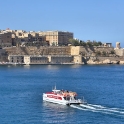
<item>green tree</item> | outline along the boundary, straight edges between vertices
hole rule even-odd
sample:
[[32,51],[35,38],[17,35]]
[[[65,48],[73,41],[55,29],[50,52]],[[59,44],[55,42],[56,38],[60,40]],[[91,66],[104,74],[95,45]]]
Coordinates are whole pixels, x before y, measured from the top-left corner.
[[55,46],[55,42],[52,42],[52,46]]
[[103,44],[99,41],[100,42],[93,41],[93,46],[101,46]]
[[93,46],[99,46],[98,42],[93,42]]
[[81,40],[80,41],[80,46],[86,46],[86,42],[85,42]]
[[89,47],[93,45],[92,42],[90,42],[90,41],[86,43],[88,45],[86,46],[90,46]]
[[102,42],[100,41],[98,41],[98,45],[101,46],[102,44]]
[[73,46],[79,46],[80,44],[78,40],[73,39],[69,39],[69,41],[72,45]]

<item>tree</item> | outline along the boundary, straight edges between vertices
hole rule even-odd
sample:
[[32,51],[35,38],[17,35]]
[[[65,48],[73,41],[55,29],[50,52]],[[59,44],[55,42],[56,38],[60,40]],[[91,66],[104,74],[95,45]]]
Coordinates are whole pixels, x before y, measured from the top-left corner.
[[86,43],[89,47],[93,45],[92,42],[91,43],[90,41]]
[[86,43],[84,41],[80,40],[80,46],[86,46]]
[[73,39],[69,39],[69,41],[72,45],[73,46],[79,46],[80,44],[78,40]]
[[52,42],[52,46],[55,46],[55,42]]
[[93,46],[101,46],[103,44],[99,41],[100,42],[93,41]]
[[102,44],[102,42],[100,41],[98,41],[99,46],[103,45]]
[[93,42],[93,46],[99,46],[98,42]]

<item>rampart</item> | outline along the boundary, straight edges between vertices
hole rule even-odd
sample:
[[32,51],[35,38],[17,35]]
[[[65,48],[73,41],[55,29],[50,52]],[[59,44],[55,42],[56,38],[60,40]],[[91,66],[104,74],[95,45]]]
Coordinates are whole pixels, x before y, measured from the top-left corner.
[[124,56],[124,49],[115,49],[115,51],[116,55],[120,56]]
[[[114,52],[114,48],[112,47],[92,47],[74,46],[48,46],[50,47],[41,46],[37,47],[33,46],[29,46],[27,47],[16,47],[6,48],[8,55],[12,55],[25,56],[25,55],[30,56],[42,56],[42,57],[46,56],[50,56],[50,58],[48,62],[48,64],[50,60],[53,63],[67,63],[72,62],[70,63],[84,64],[82,63],[91,64],[105,64],[112,63],[116,64],[120,62],[123,63],[124,63],[124,56],[120,56],[116,55],[116,52]],[[31,60],[36,62],[37,60],[41,59],[40,62],[42,61],[44,62],[48,61],[43,58],[36,58],[33,60]],[[73,58],[69,58],[70,55]],[[100,54],[96,53],[99,52]]]
[[68,47],[35,47],[29,46],[27,47],[19,47],[7,48],[6,51],[7,51],[9,55],[71,55],[71,48],[67,46]]

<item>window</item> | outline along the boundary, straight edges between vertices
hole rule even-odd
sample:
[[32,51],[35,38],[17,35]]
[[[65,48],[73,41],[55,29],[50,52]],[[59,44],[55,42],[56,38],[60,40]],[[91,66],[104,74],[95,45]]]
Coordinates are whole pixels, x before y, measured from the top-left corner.
[[19,36],[22,36],[21,32],[20,34],[19,32]]

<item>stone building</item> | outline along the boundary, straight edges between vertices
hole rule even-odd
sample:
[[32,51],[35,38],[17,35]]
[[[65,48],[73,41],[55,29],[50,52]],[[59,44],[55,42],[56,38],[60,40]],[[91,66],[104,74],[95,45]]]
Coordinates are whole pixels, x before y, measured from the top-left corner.
[[120,46],[120,42],[116,42],[116,46],[115,51],[116,55],[120,56],[124,56],[124,48],[121,48]]
[[7,32],[5,31],[1,33],[0,34],[0,46],[3,47],[11,47],[12,45],[12,43],[11,32]]
[[44,56],[30,56],[30,64],[48,64],[48,57]]
[[104,45],[103,43],[104,47],[112,47],[112,43],[104,43]]
[[[32,31],[27,32],[23,30],[12,30],[9,29],[5,30],[1,30],[0,33],[1,31],[0,40],[2,36],[2,38],[3,38],[0,42],[4,41],[4,44],[2,46],[23,46],[21,45],[26,46],[50,46],[48,45],[53,46],[64,45],[68,45],[69,43],[69,39],[73,39],[73,33],[69,32],[61,31],[46,31],[40,32],[42,31],[38,32]],[[10,42],[8,39],[6,39],[6,33],[8,36],[8,34],[11,36],[7,37],[8,38],[10,38],[11,42],[11,45],[7,42]],[[3,34],[5,35],[2,35]]]
[[24,63],[24,56],[20,55],[9,55],[8,58],[9,62],[13,63],[17,63],[22,64]]
[[120,42],[116,42],[116,49],[120,49]]
[[16,40],[19,45],[24,46],[40,46],[44,45],[44,40],[46,39],[42,36],[39,36],[39,33],[33,31],[27,32],[22,30],[19,30],[15,31],[15,34],[17,38],[17,40]]
[[40,37],[41,36],[45,36],[45,41],[49,44],[47,45],[53,46],[64,45],[68,45],[69,41],[69,39],[73,39],[73,33],[69,32],[61,31],[47,31],[45,32],[39,32]]
[[68,63],[72,63],[73,61],[73,56],[65,56],[67,55],[62,56],[58,55],[59,56],[51,56],[51,60],[50,63],[53,64],[59,64]]

